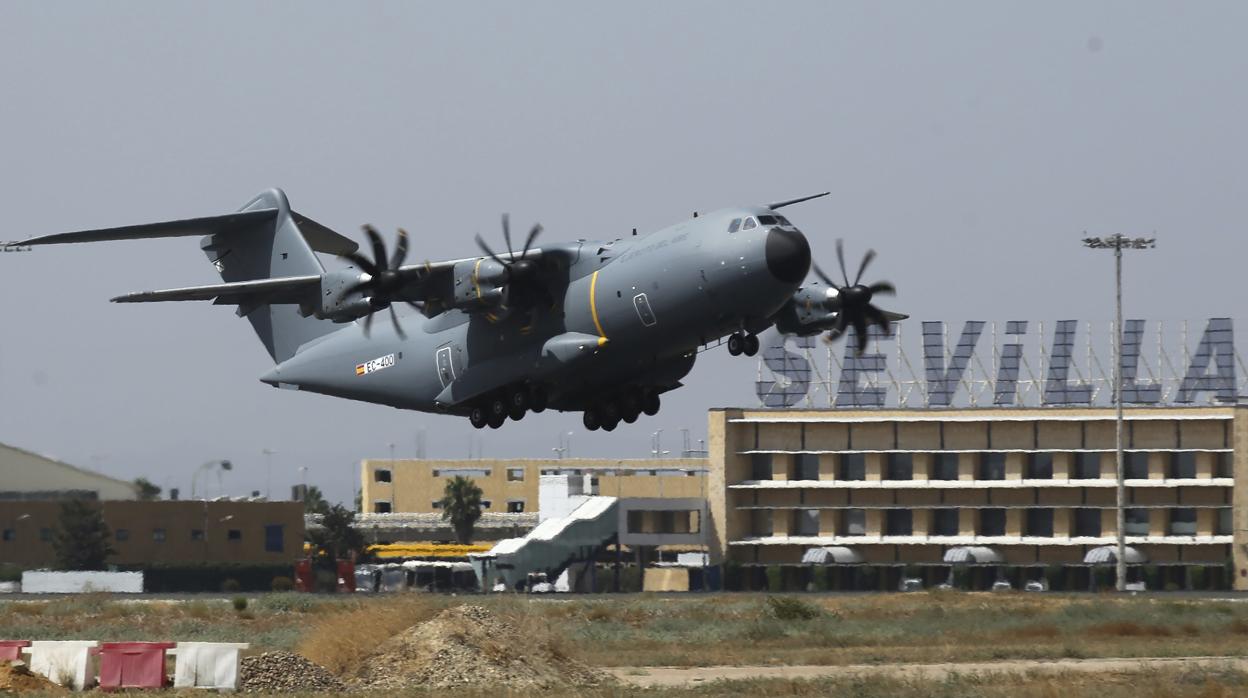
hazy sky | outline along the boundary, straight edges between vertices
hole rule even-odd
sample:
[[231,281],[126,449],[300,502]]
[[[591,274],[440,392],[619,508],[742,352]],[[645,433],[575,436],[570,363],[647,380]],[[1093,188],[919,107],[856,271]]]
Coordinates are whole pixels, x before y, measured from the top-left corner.
[[[1248,90],[1247,4],[1203,3],[584,3],[0,3],[0,239],[229,212],[268,186],[284,188],[296,209],[356,239],[361,223],[412,231],[418,258],[471,256],[474,232],[496,237],[503,210],[521,227],[540,219],[548,241],[650,231],[703,210],[832,190],[833,196],[785,211],[810,236],[817,260],[834,265],[834,239],[844,237],[853,258],[871,246],[881,253],[872,277],[895,281],[901,293],[886,305],[923,319],[1106,318],[1112,314],[1108,254],[1081,250],[1081,232],[1158,234],[1158,250],[1132,255],[1127,275],[1128,314],[1155,319],[1235,315],[1243,299],[1236,280],[1248,249],[1241,230],[1248,204]],[[274,495],[306,475],[336,499],[348,499],[361,457],[411,456],[418,430],[426,429],[430,457],[464,457],[473,435],[486,456],[544,456],[568,430],[575,455],[643,457],[658,427],[666,449],[679,450],[681,427],[703,437],[708,406],[754,405],[755,361],[708,351],[660,415],[608,434],[583,432],[579,415],[542,414],[496,431],[475,432],[466,421],[269,388],[256,380],[271,364],[249,325],[226,308],[200,304],[111,305],[107,298],[129,291],[218,282],[193,238],[44,248],[0,257],[0,440],[128,478],[141,475],[188,492],[192,470],[207,459],[230,458],[238,467],[224,482],[232,494],[265,488],[264,448],[272,448]]]

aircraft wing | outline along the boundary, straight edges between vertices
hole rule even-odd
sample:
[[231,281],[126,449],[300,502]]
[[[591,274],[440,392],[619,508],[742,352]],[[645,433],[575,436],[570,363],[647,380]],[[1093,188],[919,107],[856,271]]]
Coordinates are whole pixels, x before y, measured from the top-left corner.
[[322,275],[307,275],[305,276],[276,278],[152,291],[135,292],[112,298],[112,302],[123,303],[177,301],[200,301],[211,300],[218,305],[247,303],[258,301],[271,304],[287,303],[298,304],[318,295]]

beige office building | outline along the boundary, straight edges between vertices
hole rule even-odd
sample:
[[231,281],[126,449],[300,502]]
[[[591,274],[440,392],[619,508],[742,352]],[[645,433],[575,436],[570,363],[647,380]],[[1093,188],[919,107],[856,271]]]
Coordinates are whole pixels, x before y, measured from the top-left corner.
[[[710,507],[715,559],[740,570],[741,587],[780,582],[786,588],[895,588],[902,575],[921,577],[928,586],[949,579],[954,570],[969,571],[968,584],[981,587],[1003,579],[1017,586],[1040,578],[1064,588],[1085,588],[1111,567],[1116,536],[1115,423],[1113,409],[814,410],[718,409],[710,413]],[[1128,408],[1125,421],[1126,539],[1133,577],[1155,588],[1230,586],[1248,590],[1248,509],[1235,506],[1235,484],[1248,476],[1248,407]]]

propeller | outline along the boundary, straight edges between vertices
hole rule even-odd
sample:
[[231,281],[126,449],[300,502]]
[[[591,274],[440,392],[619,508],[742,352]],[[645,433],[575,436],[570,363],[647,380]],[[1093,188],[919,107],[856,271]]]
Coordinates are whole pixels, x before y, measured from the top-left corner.
[[[365,316],[364,335],[369,336],[374,313],[388,307],[392,322],[400,339],[406,338],[394,309],[391,304],[400,290],[410,281],[422,274],[421,268],[401,269],[409,249],[409,237],[405,230],[399,229],[393,256],[388,258],[385,244],[380,235],[371,225],[364,225],[362,229],[371,242],[373,261],[358,252],[353,252],[341,257],[354,264],[369,277],[345,289],[343,295],[360,292],[368,297],[373,309]],[[411,307],[423,311],[423,304],[406,300]]]
[[857,339],[857,352],[860,356],[867,348],[869,324],[879,326],[886,334],[891,335],[891,321],[885,313],[871,303],[875,294],[890,295],[895,294],[895,287],[889,282],[883,281],[868,285],[861,283],[864,272],[877,254],[871,249],[864,255],[852,284],[849,279],[845,262],[842,240],[838,239],[836,244],[837,256],[844,283],[839,285],[827,276],[816,264],[812,264],[813,271],[823,282],[837,291],[836,298],[830,299],[838,313],[834,326],[825,337],[825,341],[832,343],[850,327],[854,328]]
[[501,220],[503,235],[508,254],[508,259],[500,258],[478,233],[475,238],[478,247],[489,257],[505,269],[504,282],[509,286],[509,297],[527,299],[526,293],[537,292],[544,296],[550,295],[537,278],[538,267],[535,261],[527,258],[532,245],[543,229],[540,224],[534,224],[525,238],[521,253],[517,256],[512,245],[508,214],[503,214]]

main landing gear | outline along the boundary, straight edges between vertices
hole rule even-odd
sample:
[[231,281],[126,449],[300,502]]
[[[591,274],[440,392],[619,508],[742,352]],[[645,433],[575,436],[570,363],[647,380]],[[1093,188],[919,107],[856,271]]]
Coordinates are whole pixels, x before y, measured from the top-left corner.
[[760,347],[760,342],[756,334],[743,334],[738,332],[730,335],[727,342],[729,353],[733,356],[744,354],[751,357],[756,355]]
[[588,408],[583,412],[583,423],[586,429],[593,431],[600,429],[611,432],[622,422],[633,424],[643,413],[651,417],[657,414],[661,405],[659,393],[652,389],[642,390],[635,387],[615,398],[606,400]]
[[509,418],[515,421],[521,420],[527,412],[541,413],[547,406],[547,391],[541,386],[517,385],[502,389],[481,398],[472,406],[469,415],[470,423],[476,428],[481,429],[487,426],[493,429],[500,428]]

